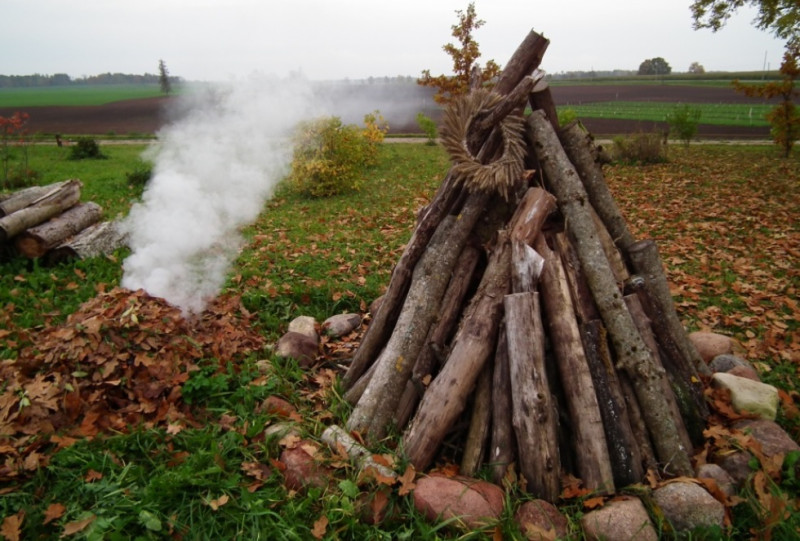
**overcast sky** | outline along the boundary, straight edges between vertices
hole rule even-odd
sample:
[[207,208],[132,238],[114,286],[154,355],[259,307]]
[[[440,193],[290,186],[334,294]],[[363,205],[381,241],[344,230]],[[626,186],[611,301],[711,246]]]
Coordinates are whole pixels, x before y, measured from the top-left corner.
[[[299,71],[312,80],[415,75],[428,68],[435,75],[452,73],[451,61],[441,46],[454,41],[450,27],[457,22],[456,10],[467,10],[467,0],[0,0],[0,52],[0,74],[13,75],[66,73],[74,78],[108,72],[157,73],[159,58],[164,60],[171,74],[190,80],[223,81],[258,73],[282,76]],[[779,68],[784,44],[752,26],[755,11],[742,8],[720,32],[693,30],[689,0],[475,0],[476,12],[486,24],[473,34],[482,51],[482,62],[490,58],[503,65],[532,28],[551,40],[541,68],[551,73],[579,70],[637,69],[642,60],[659,56],[665,58],[675,72],[686,71],[692,62],[699,62],[708,71],[758,70]]]

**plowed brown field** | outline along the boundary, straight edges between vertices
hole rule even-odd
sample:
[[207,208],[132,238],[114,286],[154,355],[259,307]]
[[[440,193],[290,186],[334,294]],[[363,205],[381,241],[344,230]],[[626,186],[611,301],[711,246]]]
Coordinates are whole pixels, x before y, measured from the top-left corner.
[[[49,134],[153,134],[168,120],[167,104],[175,98],[160,97],[146,99],[121,101],[99,106],[28,107],[24,110],[30,115],[28,127],[30,132]],[[728,87],[709,87],[666,85],[574,85],[570,86],[552,86],[552,92],[557,105],[564,105],[602,101],[652,101],[690,103],[751,103],[750,99]],[[667,129],[663,123],[610,119],[585,119],[584,123],[591,132],[599,136],[605,136]],[[769,137],[769,129],[765,127],[744,127],[700,125],[698,135],[703,138],[722,139],[735,139],[746,138],[765,139]],[[388,118],[392,131],[402,133],[417,131],[416,121]],[[0,109],[0,116],[9,116],[14,113],[14,109]],[[409,117],[413,118],[416,112],[412,112]]]

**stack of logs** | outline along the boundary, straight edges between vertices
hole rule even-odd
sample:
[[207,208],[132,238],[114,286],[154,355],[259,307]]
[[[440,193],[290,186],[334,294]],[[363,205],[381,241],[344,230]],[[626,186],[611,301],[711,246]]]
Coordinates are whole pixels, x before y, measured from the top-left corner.
[[676,314],[655,242],[634,240],[605,183],[594,140],[577,123],[560,128],[548,87],[534,75],[549,42],[532,30],[511,58],[493,90],[504,99],[471,118],[463,146],[483,164],[491,164],[505,148],[499,124],[507,114],[522,116],[526,104],[534,109],[521,124],[527,146],[523,173],[506,198],[458,179],[456,162],[429,205],[420,213],[416,229],[394,270],[388,289],[344,378],[347,399],[355,405],[346,428],[375,443],[397,429],[403,436],[398,448],[420,472],[432,465],[445,449],[457,448],[464,475],[487,467],[498,484],[513,470],[530,494],[555,502],[564,473],[580,477],[585,487],[605,494],[644,480],[645,475],[692,475],[691,450],[701,443],[707,412],[700,375],[708,373]]
[[36,186],[0,196],[0,247],[13,247],[20,255],[30,258],[43,258],[49,265],[76,259],[82,259],[110,253],[120,247],[124,237],[113,222],[101,222],[102,208],[94,202],[80,202],[82,184],[77,178],[44,186]]

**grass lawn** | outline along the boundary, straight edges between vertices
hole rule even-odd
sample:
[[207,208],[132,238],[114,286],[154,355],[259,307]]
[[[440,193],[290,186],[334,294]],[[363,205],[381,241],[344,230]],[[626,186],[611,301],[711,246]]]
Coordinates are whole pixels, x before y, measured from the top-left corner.
[[[326,539],[485,539],[494,534],[510,540],[522,538],[510,518],[524,495],[515,494],[494,531],[465,533],[430,525],[414,510],[409,500],[375,479],[359,477],[350,464],[315,440],[329,423],[342,423],[349,409],[341,398],[336,376],[338,359],[331,358],[313,371],[302,371],[296,364],[272,358],[265,347],[244,348],[232,354],[214,346],[207,333],[194,333],[171,321],[168,308],[127,299],[129,311],[115,304],[122,294],[109,294],[119,282],[124,250],[112,257],[52,268],[17,259],[0,262],[0,365],[7,366],[42,335],[57,339],[61,323],[86,300],[109,313],[109,339],[98,343],[117,352],[146,351],[148,341],[164,338],[164,326],[177,326],[177,334],[164,339],[181,341],[191,362],[164,422],[142,414],[140,424],[80,438],[80,418],[66,423],[56,437],[43,432],[4,437],[0,421],[0,448],[6,467],[0,488],[0,517],[13,522],[27,539],[76,534],[92,539],[158,539],[178,536],[189,539],[309,539],[322,531]],[[657,239],[681,318],[690,330],[707,329],[736,337],[764,380],[785,390],[796,402],[800,354],[800,158],[780,159],[775,147],[700,145],[670,148],[669,162],[650,166],[613,165],[606,168],[607,180],[635,235]],[[419,144],[383,144],[379,165],[369,172],[361,192],[319,200],[303,199],[282,187],[266,205],[259,219],[244,231],[249,242],[235,263],[214,316],[228,322],[218,344],[233,343],[240,332],[254,332],[268,344],[281,335],[292,318],[308,314],[320,320],[342,311],[361,311],[386,288],[393,267],[413,229],[417,210],[428,201],[449,167],[441,148]],[[106,207],[111,216],[123,212],[141,191],[127,184],[125,174],[138,166],[142,146],[104,146],[108,160],[70,163],[56,147],[34,147],[29,161],[45,183],[77,176],[85,182],[85,197]],[[744,501],[734,508],[731,532],[706,532],[695,539],[750,538],[750,529],[788,540],[800,526],[796,506],[797,476],[788,476],[769,485],[788,517],[763,510],[753,489],[743,491]],[[329,469],[329,483],[300,492],[286,487],[281,471],[280,453],[292,444],[280,429],[291,423]],[[294,417],[264,406],[268,397],[281,397],[297,409]],[[800,436],[800,421],[786,408],[779,421],[797,440]],[[565,504],[573,529],[584,510],[579,500]],[[5,392],[8,381],[0,384],[0,403],[36,399]],[[368,523],[374,509],[384,504],[390,516],[377,526]],[[99,378],[79,366],[71,378]],[[110,394],[133,380],[97,388]]]
[[[578,118],[598,118],[619,119],[662,122],[667,120],[667,116],[675,111],[677,104],[673,103],[634,101],[605,101],[607,102],[585,103],[562,106],[558,109],[569,109],[575,112]],[[688,103],[680,105],[687,105],[692,111],[699,110],[701,115],[699,119],[699,123],[713,125],[746,126],[769,126],[765,115],[775,107],[773,105],[755,104],[740,104]]]

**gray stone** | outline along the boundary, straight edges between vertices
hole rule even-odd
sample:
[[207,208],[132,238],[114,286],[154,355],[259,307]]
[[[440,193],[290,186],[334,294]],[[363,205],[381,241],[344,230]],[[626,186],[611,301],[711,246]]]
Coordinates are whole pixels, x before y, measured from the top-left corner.
[[789,434],[773,421],[765,419],[744,419],[733,422],[732,427],[743,432],[751,434],[755,440],[761,444],[762,451],[767,457],[771,457],[780,454],[784,455],[791,451],[800,451],[800,445],[793,440]]
[[744,359],[736,355],[730,354],[722,354],[714,357],[709,363],[709,367],[712,373],[721,372],[727,372],[738,366],[747,366],[752,368],[752,365]]
[[728,374],[749,379],[753,381],[761,381],[759,375],[753,367],[745,366],[736,366],[731,369],[727,372]]
[[664,516],[677,532],[686,532],[702,526],[706,527],[713,526],[723,526],[725,513],[724,505],[717,500],[703,488],[695,483],[685,482],[673,482],[657,489],[653,493],[653,498],[662,511]]
[[606,504],[603,508],[591,511],[581,518],[581,523],[586,539],[590,541],[612,540],[617,541],[657,541],[658,537],[651,521],[644,506],[638,498],[613,501]]
[[352,313],[354,314],[340,314],[332,316],[325,320],[322,325],[323,332],[329,336],[334,337],[339,337],[344,336],[350,333],[360,326],[361,322],[361,315]]
[[779,399],[778,391],[775,387],[756,381],[725,373],[717,373],[712,375],[711,384],[716,387],[730,390],[731,404],[736,411],[741,413],[745,412],[750,413],[766,419],[774,420],[777,414]]
[[307,336],[313,339],[317,342],[319,342],[319,337],[316,328],[317,322],[312,316],[298,316],[289,323],[288,332],[296,332]]
[[729,498],[730,498],[736,494],[736,483],[729,473],[723,468],[717,464],[707,463],[697,468],[696,475],[697,478],[701,478],[710,479],[714,481],[719,489]]
[[722,454],[715,458],[715,463],[724,469],[734,481],[735,485],[739,488],[745,483],[753,471],[749,464],[752,457],[749,452],[739,451],[735,452]]
[[514,518],[525,538],[531,541],[549,541],[556,539],[566,538],[568,531],[568,522],[565,516],[560,512],[556,506],[544,500],[537,499],[523,503],[516,512]]
[[294,359],[303,368],[309,368],[314,364],[318,351],[318,342],[304,334],[296,332],[287,332],[278,341],[274,347],[274,352],[277,356]]

